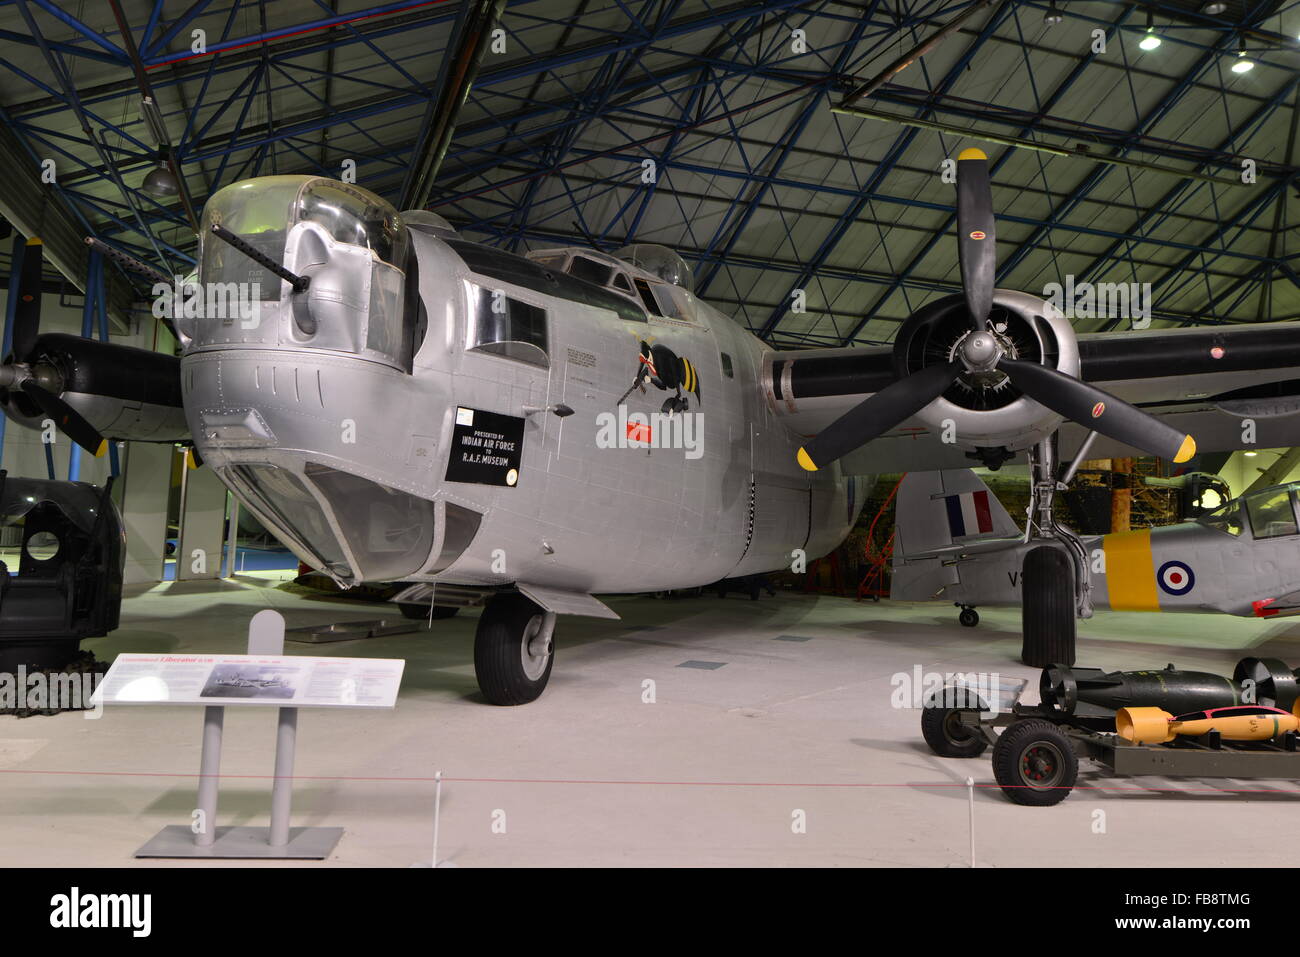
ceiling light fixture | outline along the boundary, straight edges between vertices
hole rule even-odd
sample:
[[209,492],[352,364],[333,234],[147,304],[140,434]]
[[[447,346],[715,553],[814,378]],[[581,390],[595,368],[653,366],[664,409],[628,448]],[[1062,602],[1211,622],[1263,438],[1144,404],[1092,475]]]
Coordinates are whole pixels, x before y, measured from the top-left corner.
[[147,194],[159,199],[167,199],[179,194],[179,182],[166,161],[160,157],[155,167],[145,176],[140,189]]
[[1044,16],[1044,24],[1053,25],[1062,22],[1064,18],[1063,13],[1056,5],[1055,0],[1052,0]]
[[1217,16],[1223,13],[1227,10],[1227,4],[1221,0],[1211,0],[1200,7],[1200,12],[1208,16]]
[[1254,62],[1247,58],[1245,49],[1240,49],[1237,54],[1238,58],[1231,66],[1231,71],[1238,74],[1243,74],[1254,68]]
[[1161,44],[1161,40],[1154,30],[1154,19],[1152,11],[1148,11],[1147,15],[1146,34],[1139,43],[1140,50],[1151,51],[1157,49]]

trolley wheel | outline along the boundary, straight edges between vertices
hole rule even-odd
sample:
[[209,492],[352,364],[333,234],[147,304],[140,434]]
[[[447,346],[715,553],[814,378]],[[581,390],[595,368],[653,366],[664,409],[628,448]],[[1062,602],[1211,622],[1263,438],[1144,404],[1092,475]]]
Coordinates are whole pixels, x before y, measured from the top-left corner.
[[1015,803],[1026,806],[1050,806],[1058,803],[1068,796],[1077,779],[1078,761],[1069,739],[1056,725],[1042,719],[1024,719],[1013,723],[1002,733],[994,746],[992,760],[995,779],[1006,795]]
[[[924,739],[933,752],[941,757],[962,758],[975,758],[986,750],[988,743],[983,734],[961,722],[960,715],[964,712],[983,710],[979,708],[947,708],[940,706],[931,696],[922,711],[921,726]],[[939,695],[949,695],[955,689],[944,689]]]
[[964,607],[959,614],[959,621],[962,626],[969,627],[973,627],[977,626],[980,620],[978,613],[974,608],[968,607]]

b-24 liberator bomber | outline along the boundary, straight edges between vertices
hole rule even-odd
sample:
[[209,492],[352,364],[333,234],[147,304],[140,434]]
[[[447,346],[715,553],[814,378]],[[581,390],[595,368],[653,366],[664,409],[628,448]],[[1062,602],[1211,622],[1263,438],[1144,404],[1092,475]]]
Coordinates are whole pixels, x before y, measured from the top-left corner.
[[[1137,450],[1184,462],[1196,451],[1240,446],[1240,416],[1260,414],[1258,441],[1267,447],[1300,443],[1300,329],[1289,324],[1078,335],[1060,311],[1039,296],[993,288],[996,234],[986,158],[967,149],[958,164],[958,246],[963,292],[930,301],[901,324],[893,347],[775,350],[694,294],[687,263],[665,247],[634,243],[613,254],[577,247],[532,250],[526,257],[470,241],[434,212],[401,212],[364,188],[314,176],[271,176],[231,184],[208,198],[201,220],[198,283],[259,290],[247,311],[173,317],[183,355],[130,376],[86,375],[86,363],[131,365],[137,351],[100,344],[85,358],[75,337],[36,336],[31,309],[23,312],[21,349],[0,372],[10,414],[29,424],[54,407],[72,438],[92,448],[108,438],[191,442],[200,458],[298,557],[345,586],[371,581],[408,582],[399,601],[446,606],[484,602],[475,642],[475,674],[488,701],[515,705],[536,699],[551,673],[557,615],[617,616],[595,595],[677,589],[783,568],[834,549],[854,525],[866,491],[861,476],[1031,459],[1045,507],[1035,534],[1069,542],[1070,534],[1049,520],[1057,451],[1089,440],[1095,454]],[[1027,646],[1053,661],[1073,660],[1073,610],[1027,634]],[[158,281],[152,268],[115,253],[118,263]],[[189,434],[163,427],[179,404]]]

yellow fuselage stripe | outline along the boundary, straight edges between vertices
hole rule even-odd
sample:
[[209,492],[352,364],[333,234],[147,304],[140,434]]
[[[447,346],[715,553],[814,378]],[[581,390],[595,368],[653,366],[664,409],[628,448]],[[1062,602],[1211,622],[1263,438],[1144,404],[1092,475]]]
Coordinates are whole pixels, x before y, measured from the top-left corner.
[[1110,607],[1114,610],[1127,611],[1160,611],[1151,548],[1150,529],[1143,530],[1108,534],[1102,538]]

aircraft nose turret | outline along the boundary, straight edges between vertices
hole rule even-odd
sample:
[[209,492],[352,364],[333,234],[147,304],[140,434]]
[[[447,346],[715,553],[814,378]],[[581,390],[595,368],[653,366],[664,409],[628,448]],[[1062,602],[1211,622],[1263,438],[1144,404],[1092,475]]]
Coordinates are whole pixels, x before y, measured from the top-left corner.
[[203,212],[199,289],[219,290],[239,307],[207,312],[202,305],[176,322],[183,343],[182,386],[186,415],[197,451],[239,498],[305,560],[346,584],[364,580],[401,580],[425,569],[444,529],[446,506],[434,501],[441,435],[448,434],[453,409],[446,377],[412,375],[415,350],[426,327],[407,230],[391,205],[365,189],[317,177],[280,175],[238,183],[217,192]]

